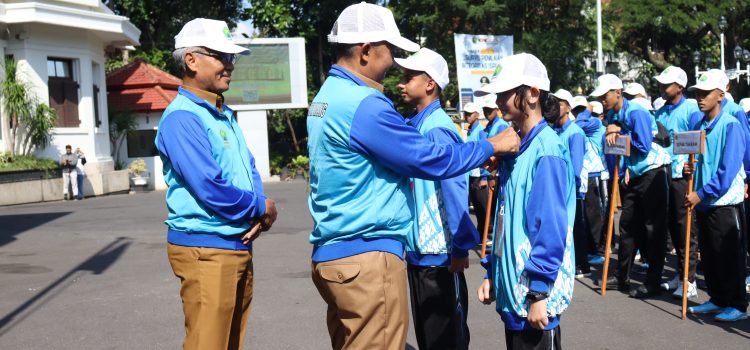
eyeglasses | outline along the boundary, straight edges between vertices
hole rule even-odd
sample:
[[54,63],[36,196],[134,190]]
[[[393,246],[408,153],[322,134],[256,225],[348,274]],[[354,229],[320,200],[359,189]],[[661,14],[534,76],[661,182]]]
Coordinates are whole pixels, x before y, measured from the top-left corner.
[[237,61],[239,58],[239,56],[235,54],[223,53],[213,53],[198,51],[194,51],[191,53],[195,53],[211,57],[216,59],[220,61],[225,64],[230,64],[234,65]]

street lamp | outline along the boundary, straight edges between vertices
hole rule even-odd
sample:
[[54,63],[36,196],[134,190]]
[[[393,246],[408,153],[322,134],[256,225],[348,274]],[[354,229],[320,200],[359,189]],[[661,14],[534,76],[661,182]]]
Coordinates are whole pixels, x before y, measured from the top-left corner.
[[[732,75],[736,75],[736,79],[739,84],[740,76],[744,74],[747,75],[747,83],[750,84],[750,51],[744,49],[738,45],[734,49],[734,55],[736,63],[736,68]],[[747,65],[745,70],[741,70],[741,60],[745,61]]]
[[699,67],[701,62],[701,55],[700,51],[696,50],[692,53],[692,58],[695,65],[695,72],[696,82],[701,74],[706,73],[708,69],[711,69],[712,62],[712,58],[710,54],[708,53],[707,52],[704,58],[707,68],[707,70],[703,71],[701,71]]
[[720,38],[721,66],[721,71],[725,71],[725,65],[724,44],[724,31],[728,26],[728,24],[725,17],[724,16],[720,16],[718,24],[720,32]]

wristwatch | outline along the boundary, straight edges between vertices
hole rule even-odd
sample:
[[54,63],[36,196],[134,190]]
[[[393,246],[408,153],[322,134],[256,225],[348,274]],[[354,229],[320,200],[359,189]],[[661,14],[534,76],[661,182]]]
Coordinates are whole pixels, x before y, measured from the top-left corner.
[[532,302],[540,301],[545,299],[548,297],[548,293],[544,292],[538,292],[532,291],[530,290],[527,294],[526,296],[527,300],[531,301]]

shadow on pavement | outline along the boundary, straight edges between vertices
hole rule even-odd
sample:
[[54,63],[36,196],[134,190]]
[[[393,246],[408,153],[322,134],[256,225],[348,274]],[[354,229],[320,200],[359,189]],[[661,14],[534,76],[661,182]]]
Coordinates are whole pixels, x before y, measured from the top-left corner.
[[75,278],[80,277],[80,272],[89,272],[96,275],[103,273],[116,262],[132,242],[129,238],[120,237],[109,244],[50,284],[31,298],[0,319],[0,336],[4,335],[12,328],[63,291],[72,283]]
[[15,236],[39,226],[40,226],[72,213],[73,212],[53,212],[49,213],[20,214],[8,215],[0,215],[0,244],[1,247],[16,240]]

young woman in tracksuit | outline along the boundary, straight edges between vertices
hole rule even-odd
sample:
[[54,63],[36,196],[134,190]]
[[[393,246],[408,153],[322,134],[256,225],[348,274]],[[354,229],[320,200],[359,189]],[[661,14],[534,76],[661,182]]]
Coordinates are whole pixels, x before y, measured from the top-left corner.
[[583,165],[586,148],[586,136],[582,129],[575,123],[571,121],[569,116],[573,99],[572,95],[567,90],[561,89],[552,94],[559,99],[560,109],[560,113],[558,119],[553,121],[553,127],[561,139],[567,151],[570,158],[574,173],[576,189],[576,211],[574,225],[574,243],[577,249],[575,250],[576,270],[576,277],[579,278],[590,275],[590,266],[587,260],[587,248],[589,244],[588,235],[586,228],[584,202],[588,184],[588,175]]
[[498,228],[492,253],[487,264],[488,273],[478,291],[478,299],[487,305],[496,299],[496,309],[505,325],[506,343],[508,349],[557,349],[561,348],[560,315],[571,302],[574,283],[575,265],[573,253],[573,228],[576,191],[572,166],[565,147],[556,133],[547,123],[559,117],[559,102],[549,91],[549,81],[544,65],[533,55],[520,54],[502,58],[492,83],[483,88],[487,92],[499,94],[497,100],[506,121],[510,121],[522,139],[519,152],[514,156],[506,156],[499,163],[498,170],[505,197],[505,213],[502,227]]
[[605,211],[607,207],[607,184],[602,182],[608,180],[608,173],[605,164],[602,141],[605,134],[605,127],[599,119],[592,116],[592,112],[587,109],[588,105],[586,98],[582,96],[575,96],[572,113],[576,117],[575,122],[584,132],[586,139],[586,150],[583,162],[583,168],[588,177],[588,184],[584,204],[588,235],[587,258],[587,263],[599,265],[603,264],[603,258],[599,253],[603,253],[602,241]]
[[693,114],[690,118],[689,126],[691,130],[705,130],[706,134],[705,152],[697,156],[698,165],[686,164],[687,173],[694,172],[694,191],[686,196],[684,205],[689,208],[695,208],[699,244],[703,268],[710,300],[702,304],[688,308],[688,312],[697,314],[704,313],[716,313],[715,320],[722,322],[732,322],[748,318],[744,284],[745,247],[742,236],[741,213],[745,192],[744,188],[745,174],[742,159],[746,147],[740,123],[721,107],[725,86],[718,77],[725,74],[717,70],[710,70],[699,78],[697,84],[689,89],[695,91],[701,112]]

